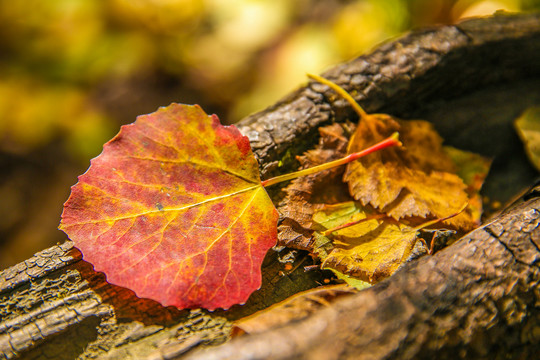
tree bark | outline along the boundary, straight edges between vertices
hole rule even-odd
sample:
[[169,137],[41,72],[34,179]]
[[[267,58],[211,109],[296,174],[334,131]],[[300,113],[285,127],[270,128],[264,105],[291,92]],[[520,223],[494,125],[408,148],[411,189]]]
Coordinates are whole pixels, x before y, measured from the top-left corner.
[[453,245],[434,255],[409,264],[388,280],[348,298],[344,299],[300,322],[236,340],[222,346],[193,354],[187,359],[251,359],[431,359],[447,359],[464,358],[479,359],[536,358],[540,352],[540,267],[540,199],[535,198],[472,232]]
[[[0,359],[37,358],[174,359],[197,347],[208,347],[204,353],[188,353],[188,358],[214,359],[363,358],[369,359],[438,357],[491,358],[498,357],[529,358],[540,350],[539,312],[540,202],[533,194],[528,201],[502,214],[438,254],[410,263],[392,277],[367,290],[337,302],[299,322],[258,335],[245,336],[217,347],[210,347],[228,341],[231,322],[298,292],[316,286],[323,276],[320,272],[306,272],[300,267],[293,273],[285,274],[277,252],[270,252],[263,265],[263,286],[246,304],[227,311],[179,311],[136,296],[129,290],[107,284],[102,274],[96,273],[69,241],[41,252],[21,264],[0,272]],[[504,202],[532,183],[536,174],[525,158],[521,144],[511,128],[511,122],[527,107],[540,101],[540,15],[524,15],[502,15],[414,32],[380,47],[371,53],[335,67],[323,75],[351,92],[368,112],[380,111],[404,118],[420,117],[432,121],[449,144],[495,157],[494,166],[486,185],[486,195]],[[309,83],[273,106],[240,122],[237,126],[249,137],[264,177],[295,168],[294,157],[316,143],[318,126],[355,118],[348,106],[324,86]]]

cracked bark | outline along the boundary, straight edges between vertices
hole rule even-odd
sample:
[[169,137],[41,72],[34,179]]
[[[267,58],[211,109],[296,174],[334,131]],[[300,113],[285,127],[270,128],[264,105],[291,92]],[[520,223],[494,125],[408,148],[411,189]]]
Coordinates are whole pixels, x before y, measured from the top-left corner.
[[[211,359],[364,358],[368,359],[441,357],[488,358],[530,358],[540,350],[540,292],[539,288],[540,200],[534,198],[508,211],[436,255],[411,263],[393,277],[348,299],[344,299],[302,321],[262,334],[236,339],[223,345],[206,349],[204,353],[189,352],[194,348],[221,344],[228,340],[231,321],[256,311],[299,291],[316,286],[322,275],[316,272],[305,273],[300,269],[286,276],[280,275],[281,266],[275,253],[269,253],[263,267],[263,288],[252,296],[246,305],[226,312],[184,311],[162,307],[153,301],[136,298],[132,292],[106,283],[103,275],[93,271],[70,242],[44,250],[26,261],[0,273],[0,358],[50,358],[169,359],[181,357]],[[422,118],[432,121],[450,145],[478,152],[496,158],[485,188],[486,195],[504,202],[532,182],[536,174],[528,164],[510,124],[525,108],[540,101],[540,15],[499,15],[494,17],[414,32],[380,47],[371,53],[335,67],[323,75],[350,91],[366,110],[386,112],[405,118]],[[318,126],[355,118],[348,105],[322,86],[309,83],[273,106],[240,122],[239,127],[250,138],[264,177],[295,168],[294,157],[315,143]]]

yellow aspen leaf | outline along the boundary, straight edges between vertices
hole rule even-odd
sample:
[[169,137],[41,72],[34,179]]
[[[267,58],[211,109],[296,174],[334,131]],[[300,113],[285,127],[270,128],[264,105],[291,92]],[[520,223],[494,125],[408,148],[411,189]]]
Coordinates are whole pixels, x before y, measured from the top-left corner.
[[322,262],[322,268],[334,270],[344,274],[369,283],[374,283],[393,274],[398,267],[409,257],[417,240],[417,229],[396,221],[381,221],[377,219],[368,219],[376,212],[362,206],[359,202],[348,201],[344,203],[327,206],[314,213],[314,227],[319,233],[323,230],[337,228],[341,225],[364,219],[368,220],[335,231],[328,237],[319,234],[317,239],[318,245],[316,251]]

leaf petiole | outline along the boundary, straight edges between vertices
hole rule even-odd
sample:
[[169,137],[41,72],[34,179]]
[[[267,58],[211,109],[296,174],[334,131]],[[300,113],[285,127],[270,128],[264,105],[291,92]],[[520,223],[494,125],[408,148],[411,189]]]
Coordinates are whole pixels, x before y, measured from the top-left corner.
[[315,173],[349,163],[369,154],[382,149],[393,146],[401,146],[402,144],[399,140],[399,134],[396,132],[384,140],[368,148],[361,151],[350,154],[342,158],[333,161],[295,172],[274,177],[261,182],[262,186],[267,187],[279,183]]
[[313,74],[307,74],[308,77],[314,80],[331,88],[336,92],[351,105],[354,110],[359,116],[361,121],[369,116],[365,111],[347,91],[342,88],[338,85],[329,80],[317,75]]
[[350,104],[353,109],[359,117],[359,121],[365,121],[372,134],[377,134],[376,128],[375,128],[370,120],[369,120],[373,115],[368,114],[356,101],[347,91],[335,83],[329,80],[317,75],[313,74],[307,74],[308,77],[316,81],[329,87],[333,90]]

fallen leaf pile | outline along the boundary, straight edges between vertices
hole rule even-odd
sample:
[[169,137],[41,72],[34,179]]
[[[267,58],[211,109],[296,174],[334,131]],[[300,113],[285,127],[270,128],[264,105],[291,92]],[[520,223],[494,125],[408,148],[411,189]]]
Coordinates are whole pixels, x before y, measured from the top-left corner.
[[261,284],[261,264],[266,253],[277,241],[277,212],[264,187],[344,164],[376,151],[400,144],[396,137],[392,136],[369,148],[321,166],[261,181],[259,177],[258,164],[251,150],[249,140],[233,126],[222,126],[216,116],[209,116],[198,106],[173,104],[152,114],[139,117],[134,124],[123,126],[119,134],[105,145],[102,154],[91,161],[91,166],[73,187],[69,198],[65,204],[60,227],[81,251],[85,260],[90,262],[96,270],[105,273],[109,282],[133,290],[138,296],[153,299],[166,306],[172,305],[181,308],[227,309],[234,304],[243,304]]
[[[359,125],[343,124],[322,128],[320,145],[300,158],[302,165],[309,168],[262,181],[248,139],[233,126],[222,126],[215,115],[209,116],[198,106],[173,104],[154,113],[138,117],[137,122],[122,127],[118,135],[104,145],[103,152],[93,160],[87,172],[80,176],[65,204],[60,227],[96,270],[106,274],[108,282],[131,289],[139,296],[181,308],[227,309],[234,304],[243,304],[261,284],[261,264],[266,253],[276,243],[278,214],[264,187],[310,174],[289,184],[285,201],[280,207],[282,219],[279,225],[280,244],[310,251],[323,265],[353,286],[360,288],[389,276],[412,254],[420,239],[419,230],[437,223],[454,231],[465,232],[475,227],[480,220],[481,202],[478,193],[490,163],[479,156],[441,147],[442,140],[429,123],[422,121],[402,121],[383,114],[367,115],[352,101],[361,117]],[[400,133],[404,148],[394,148],[400,144],[396,132]]]
[[[295,180],[285,189],[286,197],[278,209],[283,217],[280,223],[278,237],[280,244],[309,251],[322,261],[322,268],[332,270],[341,278],[351,283],[359,281],[374,283],[389,276],[410,257],[421,236],[421,230],[426,226],[441,230],[450,229],[461,235],[479,225],[482,206],[479,190],[489,169],[490,161],[478,155],[442,146],[442,140],[429,122],[417,120],[413,121],[400,120],[385,114],[366,114],[360,111],[361,118],[346,148],[348,128],[337,124],[321,130],[321,139],[318,147],[299,158],[301,165],[307,167],[325,161],[330,157],[339,157],[370,145],[394,132],[399,132],[403,147],[393,147],[348,164],[346,170],[335,169],[326,177],[321,176]],[[331,197],[321,195],[323,188],[325,194],[339,194]]]

